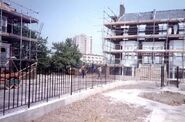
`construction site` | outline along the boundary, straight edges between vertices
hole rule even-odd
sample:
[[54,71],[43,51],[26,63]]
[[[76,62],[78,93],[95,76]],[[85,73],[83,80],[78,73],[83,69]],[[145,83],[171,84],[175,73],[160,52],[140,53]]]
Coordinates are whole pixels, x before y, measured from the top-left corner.
[[153,80],[160,79],[161,75],[161,66],[165,67],[164,68],[164,72],[165,78],[170,79],[175,79],[177,75],[177,69],[179,70],[178,77],[184,80],[185,72],[184,74],[185,64],[185,10],[183,9],[158,11],[156,10],[146,12],[132,13],[126,13],[124,3],[120,3],[120,12],[117,16],[110,8],[109,11],[104,11],[104,25],[103,34],[104,38],[103,43],[103,51],[106,56],[108,60],[108,64],[113,71],[114,75],[133,77],[142,80]]
[[1,49],[0,56],[0,66],[5,68],[6,66],[7,70],[14,71],[19,71],[25,68],[29,65],[34,64],[37,60],[37,39],[39,34],[38,31],[38,22],[39,22],[37,18],[38,12],[35,11],[18,4],[12,1],[8,0],[1,0],[0,5],[0,15],[1,21],[0,25],[1,29],[0,28],[1,33],[0,38],[0,45]]
[[[121,1],[119,15],[115,14],[113,10],[104,11],[103,34],[103,42],[102,46],[104,55],[92,55],[92,37],[87,45],[87,38],[83,35],[76,37],[76,45],[82,44],[81,48],[81,52],[86,57],[82,57],[84,61],[82,65],[74,60],[78,50],[72,50],[78,46],[73,46],[69,42],[67,47],[62,45],[56,46],[62,49],[51,52],[47,50],[48,47],[43,46],[45,52],[48,51],[49,57],[42,58],[41,50],[40,46],[42,42],[41,32],[43,24],[39,25],[38,12],[23,6],[10,0],[0,0],[0,70],[0,122],[63,122],[134,122],[164,122],[168,121],[179,122],[184,122],[185,118],[185,21],[185,9],[165,10],[161,11],[155,10],[146,12],[132,13],[126,13],[124,2]],[[67,26],[60,28],[57,20],[61,21],[56,11],[60,14],[70,14],[68,9],[73,5],[83,9],[78,14],[77,10],[71,13],[83,18],[86,15],[82,14],[84,6],[84,1],[77,1],[78,5],[71,1],[62,1],[60,4],[52,1],[41,1],[43,9],[40,13],[45,12],[47,18],[51,10],[47,6],[51,4],[57,9],[54,14],[57,19],[52,19],[54,16],[47,19],[52,22],[52,28],[58,29],[54,27],[54,21],[61,32],[65,35],[61,29],[71,34],[74,27]],[[38,66],[41,58],[49,62],[44,63],[49,67],[43,68]],[[87,1],[86,6],[93,6],[98,11],[97,7],[101,2],[97,3],[93,1],[90,5]],[[65,66],[53,65],[55,59]],[[37,0],[32,0],[33,5],[38,8]],[[48,28],[52,36],[52,30],[47,23]],[[75,16],[69,16],[69,18],[64,18],[68,21],[71,17],[75,18]],[[64,58],[69,60],[59,60],[56,58]],[[47,38],[45,39],[43,43],[47,43]],[[55,31],[55,36],[60,36]],[[72,29],[69,32],[66,28]],[[74,63],[78,66],[70,65]],[[52,62],[48,61],[50,57]],[[92,16],[89,11],[88,15]],[[71,22],[77,24],[73,21]]]

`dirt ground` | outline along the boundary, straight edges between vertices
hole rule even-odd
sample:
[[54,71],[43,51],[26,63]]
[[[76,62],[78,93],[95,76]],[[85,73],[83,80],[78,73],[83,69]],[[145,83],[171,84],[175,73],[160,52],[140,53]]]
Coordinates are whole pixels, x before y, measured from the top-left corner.
[[162,91],[159,93],[145,93],[141,95],[140,96],[151,100],[159,102],[170,105],[174,106],[178,106],[184,104],[185,104],[185,95],[183,95],[179,93],[167,91]]
[[[185,104],[185,95],[176,92],[164,91],[154,83],[148,82],[139,83],[135,82],[137,84],[126,84],[120,87],[108,90],[102,93],[92,96],[88,98],[71,104],[60,108],[41,117],[35,120],[32,120],[32,122],[143,122],[147,120],[154,120],[151,122],[159,121],[160,117],[162,122],[169,120],[173,122],[179,121],[184,122],[184,115],[185,111],[184,107],[180,105]],[[168,106],[164,106],[158,103],[153,103],[152,101],[155,101],[166,104],[173,106],[171,107],[179,106],[179,108],[174,108],[172,113],[176,113],[170,118],[165,116],[171,114],[172,109]],[[112,98],[116,99],[115,93],[120,93],[121,99],[126,99],[126,102],[122,102],[118,100],[115,102]],[[131,100],[130,104],[126,103],[130,101],[126,98],[130,96],[135,99],[129,99]],[[104,94],[113,92],[113,94],[108,96]],[[138,95],[136,94],[138,91],[142,91]],[[147,99],[153,100],[148,102]],[[134,103],[133,100],[137,100]],[[122,93],[124,90],[124,94]],[[120,99],[119,95],[116,95],[119,97]]]
[[100,94],[96,94],[98,95],[93,96],[81,101],[73,103],[73,104],[63,107],[39,118],[36,120],[31,121],[34,122],[124,122],[144,122],[144,120],[150,112],[150,111],[140,107],[128,106],[127,104],[119,103],[120,102],[115,103],[111,102],[110,98],[108,97],[106,97]]

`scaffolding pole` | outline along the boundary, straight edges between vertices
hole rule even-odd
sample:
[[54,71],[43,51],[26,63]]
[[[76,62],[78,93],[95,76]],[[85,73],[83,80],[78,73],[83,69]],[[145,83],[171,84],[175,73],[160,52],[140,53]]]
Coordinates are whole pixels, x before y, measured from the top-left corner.
[[[154,9],[153,14],[153,36],[155,33],[155,26],[156,28],[155,22],[155,18],[156,14],[155,16],[156,12]],[[154,50],[155,40],[154,36],[153,38],[153,45],[152,50]],[[154,64],[154,53],[152,53],[152,64]]]
[[[31,49],[32,51],[31,46],[31,38],[32,32],[31,28],[30,26],[29,32],[29,40],[30,38],[29,43],[29,58],[31,61]],[[30,16],[30,25],[31,27],[31,21],[32,21]]]
[[[0,13],[1,11],[0,16],[1,16],[0,19],[1,19],[0,22],[0,27],[1,25],[0,30],[1,33],[0,38],[0,49],[2,46],[2,20],[3,22],[2,18],[3,20],[2,15],[2,7],[1,9]],[[2,66],[2,61],[0,56],[0,62],[1,66],[0,67]],[[3,1],[3,0],[0,1],[2,5]],[[1,53],[1,48],[0,50],[0,55]]]
[[20,54],[19,61],[20,59],[19,63],[20,62],[19,66],[20,64],[19,69],[20,71],[22,68],[22,56],[23,42],[23,38],[22,40],[23,32],[23,27],[22,29],[23,23],[23,18],[22,17],[23,15],[21,10],[21,28],[20,33],[21,31],[20,36]]
[[183,47],[182,60],[182,68],[183,72],[182,70],[183,76],[182,74],[182,79],[185,80],[184,78],[185,72],[185,65],[184,67],[185,61],[185,57],[184,59],[185,53],[185,21],[183,27],[184,31],[184,35],[183,42]]

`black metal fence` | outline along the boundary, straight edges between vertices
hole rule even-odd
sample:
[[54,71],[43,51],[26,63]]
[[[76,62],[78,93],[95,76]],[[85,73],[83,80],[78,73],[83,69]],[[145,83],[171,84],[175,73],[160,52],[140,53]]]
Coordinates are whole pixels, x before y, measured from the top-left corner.
[[[92,66],[85,66],[84,72],[82,72],[82,68],[69,68],[68,72],[61,69],[56,69],[38,70],[36,67],[30,66],[24,70],[17,72],[11,72],[4,68],[0,68],[0,115],[4,115],[12,110],[17,110],[18,108],[23,109],[26,107],[30,108],[36,103],[44,102],[48,102],[54,98],[59,98],[65,95],[71,95],[76,92],[90,88],[92,88],[95,86],[100,86],[111,82],[115,82],[117,79],[124,80],[120,75],[112,75],[111,72],[112,72],[111,68],[106,66],[97,66],[93,68]],[[167,80],[166,72],[165,67],[160,67],[160,69],[158,72],[158,67],[154,73],[153,72],[149,73],[150,69],[147,68],[147,72],[145,72],[146,68],[140,68],[133,78],[136,79],[140,76],[140,80],[146,79],[149,80],[155,78],[155,81],[161,80],[161,86],[164,86],[164,84]],[[181,68],[176,68],[175,78],[175,82],[178,83],[177,88],[184,78],[185,74],[185,70],[179,69]],[[126,76],[121,76],[126,78]]]
[[108,75],[107,70],[107,66],[102,66],[101,73],[97,70],[99,68],[93,69],[90,67],[86,67],[85,74],[82,75],[80,69],[74,68],[70,68],[69,71],[64,71],[61,69],[57,69],[39,70],[31,66],[29,66],[26,70],[19,72],[11,72],[2,67],[0,70],[0,114],[4,115],[6,113],[12,110],[12,109],[24,107],[30,107],[35,103],[47,101],[51,100],[51,98],[55,98],[60,97],[67,94],[71,95],[75,92],[78,92],[84,89],[92,88],[95,86],[105,84],[109,82],[115,81],[115,77],[112,77]]

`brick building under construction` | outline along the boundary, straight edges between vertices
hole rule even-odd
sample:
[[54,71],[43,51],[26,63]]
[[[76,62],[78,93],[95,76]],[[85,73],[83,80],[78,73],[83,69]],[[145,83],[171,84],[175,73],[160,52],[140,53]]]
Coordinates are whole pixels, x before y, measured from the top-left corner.
[[0,55],[0,66],[12,70],[20,70],[37,61],[37,44],[38,30],[37,32],[38,26],[38,19],[36,19],[38,13],[21,5],[20,5],[9,0],[1,0],[0,5],[0,20],[1,18],[0,29],[1,33],[0,34],[0,46],[1,50]]
[[[104,28],[105,28],[104,32],[103,50],[108,60],[108,65],[116,67],[114,71],[115,75],[132,76],[136,76],[146,78],[156,77],[160,77],[158,72],[161,67],[161,65],[165,65],[165,70],[168,78],[175,78],[176,66],[183,70],[185,69],[185,9],[170,10],[158,11],[155,10],[147,12],[133,13],[125,13],[125,9],[124,4],[120,4],[120,16],[111,16],[105,12],[109,17],[108,21],[104,22]],[[145,70],[146,73],[141,72],[143,68],[148,70]],[[147,75],[152,74],[152,77]],[[184,72],[182,76],[183,78]]]

